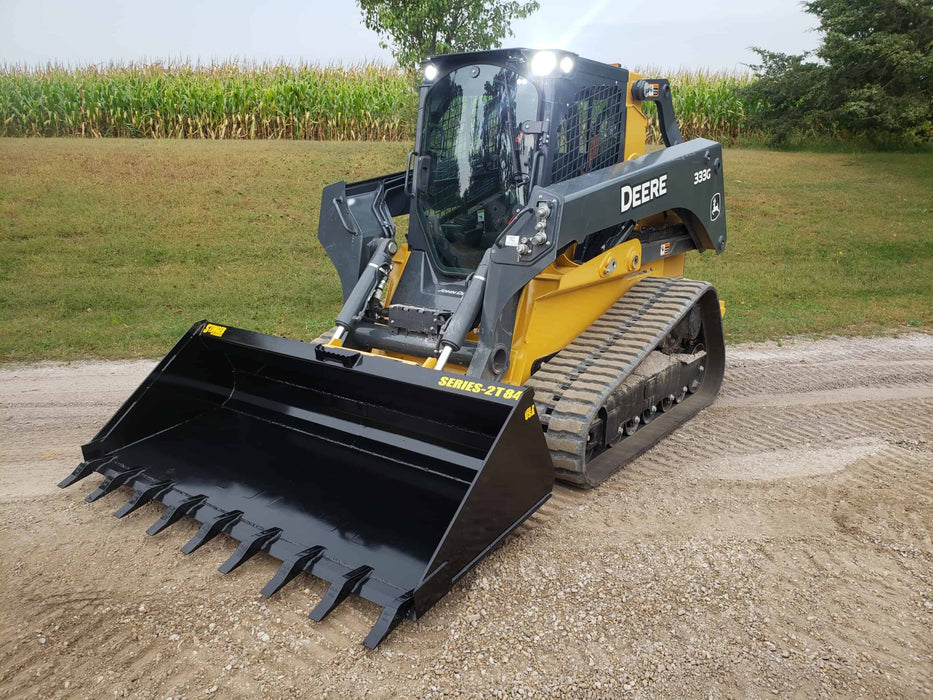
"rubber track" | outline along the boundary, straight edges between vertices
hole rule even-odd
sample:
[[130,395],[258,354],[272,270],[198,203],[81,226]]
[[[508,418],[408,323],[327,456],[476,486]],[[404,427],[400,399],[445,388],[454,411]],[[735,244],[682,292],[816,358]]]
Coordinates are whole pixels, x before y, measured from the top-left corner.
[[[612,393],[622,385],[636,367],[668,334],[680,319],[710,287],[709,283],[675,278],[647,278],[639,282],[571,343],[543,365],[526,383],[535,389],[535,399],[553,461],[557,478],[581,486],[596,485],[585,473],[586,445],[590,426]],[[618,466],[622,466],[627,459],[621,459]],[[618,450],[624,442],[611,449]]]

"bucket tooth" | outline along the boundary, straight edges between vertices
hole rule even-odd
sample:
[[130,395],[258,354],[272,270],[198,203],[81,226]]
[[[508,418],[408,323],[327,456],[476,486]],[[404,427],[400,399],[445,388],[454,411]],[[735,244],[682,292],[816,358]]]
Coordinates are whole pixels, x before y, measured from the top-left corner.
[[138,491],[136,491],[124,505],[114,513],[114,517],[121,518],[141,507],[150,501],[162,495],[173,487],[174,482],[170,481],[161,481]]
[[326,548],[322,546],[314,546],[300,552],[291,559],[285,560],[277,572],[261,591],[264,596],[271,596],[298,575],[310,564],[320,559]]
[[319,623],[352,592],[355,587],[363,583],[374,570],[369,566],[361,566],[344,575],[332,583],[325,595],[308,616]]
[[406,617],[411,606],[413,595],[409,592],[397,598],[389,605],[384,608],[377,621],[363,642],[365,647],[372,649],[379,645],[399,623]]
[[189,498],[172,507],[167,508],[160,518],[151,526],[147,529],[147,534],[151,535],[155,535],[179,520],[183,516],[187,515],[207,500],[207,496],[203,495],[198,495]]
[[143,473],[143,468],[123,470],[107,478],[90,494],[85,499],[86,502],[91,503],[108,494],[115,490],[129,481]]
[[252,539],[242,541],[239,546],[231,557],[218,568],[220,572],[226,574],[231,572],[262,549],[265,545],[272,542],[279,537],[282,531],[280,528],[269,528],[261,532]]
[[197,533],[180,550],[186,554],[190,554],[202,545],[213,538],[227,527],[231,526],[241,519],[243,515],[243,511],[237,510],[223,513],[212,519],[204,523]]
[[58,485],[59,488],[65,488],[88,476],[96,470],[96,468],[101,462],[100,460],[84,461],[75,468],[71,474],[61,481]]

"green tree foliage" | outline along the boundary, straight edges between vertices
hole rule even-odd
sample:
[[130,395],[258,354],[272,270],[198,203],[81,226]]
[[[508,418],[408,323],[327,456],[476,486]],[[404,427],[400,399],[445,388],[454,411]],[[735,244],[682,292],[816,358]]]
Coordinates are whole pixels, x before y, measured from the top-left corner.
[[898,139],[916,143],[933,139],[933,4],[928,0],[814,0],[804,4],[805,10],[819,18],[823,42],[816,52],[817,62],[808,60],[808,55],[787,55],[756,48],[762,63],[752,67],[760,78],[745,90],[747,96],[760,103],[757,117],[779,143],[795,132],[807,134],[841,133],[866,137],[873,140]]
[[512,35],[509,24],[512,20],[526,17],[539,8],[537,0],[357,0],[366,27],[377,32],[381,36],[380,46],[391,50],[399,65],[411,69],[427,56],[453,52],[489,49],[499,45],[502,39]]

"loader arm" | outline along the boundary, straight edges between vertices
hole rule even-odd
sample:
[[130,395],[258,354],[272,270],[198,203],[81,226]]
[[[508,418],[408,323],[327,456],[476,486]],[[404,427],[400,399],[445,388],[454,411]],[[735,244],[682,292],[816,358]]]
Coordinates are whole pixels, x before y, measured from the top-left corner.
[[[589,235],[629,221],[635,222],[663,212],[673,212],[682,220],[689,236],[652,241],[651,254],[668,243],[676,253],[690,249],[723,251],[726,241],[721,144],[703,139],[695,139],[601,170],[545,187],[535,187],[528,207],[519,214],[497,240],[492,250],[480,324],[479,342],[468,371],[469,375],[500,379],[509,367],[500,350],[511,348],[518,297],[529,282],[555,261],[557,257],[571,245],[583,243]],[[543,221],[545,236],[536,238]],[[542,204],[546,205],[547,215],[542,217]]]

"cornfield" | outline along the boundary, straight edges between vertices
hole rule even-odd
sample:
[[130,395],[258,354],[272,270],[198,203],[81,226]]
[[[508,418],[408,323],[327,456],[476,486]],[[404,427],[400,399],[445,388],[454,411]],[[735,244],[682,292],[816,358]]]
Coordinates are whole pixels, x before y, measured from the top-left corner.
[[[0,136],[62,136],[231,139],[412,140],[418,100],[412,77],[399,69],[371,63],[352,66],[212,64],[208,66],[152,63],[70,69],[56,66],[35,70],[0,66]],[[738,90],[754,78],[746,74],[683,70],[672,72],[650,68],[637,70],[644,76],[668,77],[672,83],[676,115],[685,138],[703,136],[732,144],[745,134],[745,119],[755,107],[745,103]],[[654,105],[644,104],[649,120],[649,142],[661,142]]]
[[408,75],[399,70],[375,64],[340,67],[268,65],[245,66],[229,63],[204,66],[181,64],[115,65],[103,68],[67,69],[53,66],[43,70],[0,69],[0,136],[63,136],[240,139],[387,140],[409,139],[418,102]]
[[[651,67],[634,70],[646,77],[665,77],[670,80],[675,113],[684,139],[702,137],[733,144],[742,136],[748,136],[746,119],[758,107],[744,99],[740,90],[755,79],[750,73],[716,72],[701,70],[683,70],[673,71]],[[649,142],[662,143],[656,110],[650,102],[642,105],[649,119]]]

